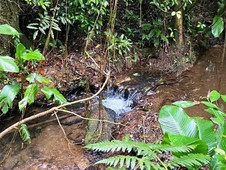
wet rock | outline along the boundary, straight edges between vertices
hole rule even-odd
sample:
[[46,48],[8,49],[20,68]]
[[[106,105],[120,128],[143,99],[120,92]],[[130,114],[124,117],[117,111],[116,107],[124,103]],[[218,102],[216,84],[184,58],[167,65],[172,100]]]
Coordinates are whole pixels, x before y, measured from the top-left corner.
[[[107,141],[111,139],[112,138],[111,133],[111,129],[113,125],[114,121],[114,118],[108,114],[106,110],[104,109],[100,109],[102,110],[92,112],[90,118],[94,120],[89,120],[87,126],[87,132],[85,138],[85,144],[93,143],[101,141]],[[100,114],[102,118],[102,120],[110,121],[108,122],[101,122],[97,120],[101,119],[99,117]],[[110,123],[111,121],[112,123]]]

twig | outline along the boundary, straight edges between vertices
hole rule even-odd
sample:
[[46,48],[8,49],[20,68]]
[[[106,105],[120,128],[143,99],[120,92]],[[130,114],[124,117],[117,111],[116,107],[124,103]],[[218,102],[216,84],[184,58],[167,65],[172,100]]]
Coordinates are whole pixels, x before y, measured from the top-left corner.
[[78,100],[71,102],[66,103],[62,105],[55,107],[52,108],[48,110],[37,114],[24,119],[16,123],[15,123],[0,133],[0,139],[8,133],[12,131],[14,129],[22,124],[35,119],[46,115],[60,109],[60,108],[64,108],[66,106],[72,105],[78,103],[90,100],[94,98],[99,95],[104,88],[108,81],[110,77],[110,72],[108,72],[106,79],[102,86],[98,91],[98,92],[91,96],[83,99]]
[[[29,129],[31,128],[35,128],[35,127],[43,125],[57,120],[56,118],[52,118],[54,119],[49,119],[38,123],[27,125]],[[59,119],[59,120],[64,119],[69,117],[73,117],[70,115],[62,115],[64,116],[60,116]]]
[[82,116],[71,111],[61,109],[57,109],[57,111],[59,111],[67,113],[72,114],[82,119],[92,121],[96,121],[109,123],[117,125],[125,126],[127,126],[121,123],[118,123],[107,120],[102,120],[98,119],[88,118]]

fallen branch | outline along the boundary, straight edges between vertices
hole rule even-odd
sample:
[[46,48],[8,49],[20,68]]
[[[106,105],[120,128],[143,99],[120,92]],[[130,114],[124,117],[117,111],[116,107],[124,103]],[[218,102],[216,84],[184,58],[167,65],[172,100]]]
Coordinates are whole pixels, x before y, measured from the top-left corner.
[[71,102],[66,103],[62,105],[56,106],[58,107],[54,107],[48,110],[37,114],[24,119],[12,125],[0,133],[0,139],[8,133],[12,131],[22,124],[35,119],[41,117],[58,110],[65,107],[66,106],[72,105],[78,103],[79,103],[90,100],[94,98],[99,95],[104,88],[108,81],[110,77],[110,72],[108,72],[106,78],[106,79],[102,86],[98,91],[98,92],[91,96],[83,99],[78,100]]

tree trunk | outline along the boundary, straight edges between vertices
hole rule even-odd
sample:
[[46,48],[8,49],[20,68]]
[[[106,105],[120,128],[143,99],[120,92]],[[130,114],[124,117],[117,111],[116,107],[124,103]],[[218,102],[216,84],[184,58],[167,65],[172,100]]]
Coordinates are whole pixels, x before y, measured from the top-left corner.
[[[17,30],[19,31],[19,18],[18,14],[19,10],[18,6],[19,1],[17,0],[0,0],[0,24],[8,24],[13,27]],[[4,35],[0,35],[0,55],[10,55],[11,50],[13,46],[12,37],[10,36]]]
[[179,48],[183,46],[184,44],[183,29],[183,11],[182,4],[181,0],[178,0],[178,3],[176,7],[175,23],[175,27],[178,32],[177,43],[177,45]]

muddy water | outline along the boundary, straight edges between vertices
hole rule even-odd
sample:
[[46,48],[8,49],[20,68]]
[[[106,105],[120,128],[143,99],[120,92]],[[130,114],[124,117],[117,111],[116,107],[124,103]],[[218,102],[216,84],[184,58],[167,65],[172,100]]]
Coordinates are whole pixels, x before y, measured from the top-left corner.
[[[176,89],[175,94],[177,90],[180,91],[184,91],[184,96],[180,99],[191,100],[199,100],[200,96],[204,97],[207,96],[208,91],[214,90],[218,90],[220,92],[224,94],[226,94],[226,60],[224,60],[222,64],[222,58],[223,48],[217,47],[208,50],[204,53],[201,56],[198,61],[193,67],[186,71],[181,74],[177,79],[177,83],[176,83],[171,87],[175,89]],[[187,110],[188,114],[192,115],[193,116],[199,116],[204,117],[209,119],[210,115],[203,111],[204,107],[194,107],[190,108]],[[221,104],[221,108],[224,109],[225,105]]]
[[[66,140],[65,136],[61,128],[56,123],[45,127],[42,127],[39,133],[32,138],[32,144],[21,146],[22,141],[18,138],[15,144],[12,145],[12,151],[9,157],[4,161],[6,162],[0,164],[0,169],[5,170],[21,170],[19,169],[31,170],[35,169],[39,170],[54,169],[52,170],[62,169],[75,170],[79,169],[83,170],[90,166],[90,162],[87,155],[81,146],[75,144],[76,138],[79,138],[79,133],[83,133],[81,128],[77,124],[68,126],[64,126],[65,131],[67,136],[74,138],[72,139]],[[163,95],[167,93],[171,96],[170,101],[182,100],[198,100],[200,96],[206,96],[209,90],[217,89],[222,93],[226,93],[226,66],[225,68],[226,61],[224,61],[223,66],[221,62],[222,52],[222,48],[211,48],[203,54],[194,66],[177,77],[173,78],[176,81],[170,85],[161,85],[157,90],[161,92],[157,95]],[[203,108],[198,108],[194,107],[188,110],[189,115],[200,116],[207,118],[210,116],[203,111]],[[0,141],[0,160],[4,157],[3,151],[9,142],[5,137],[4,141]],[[142,86],[151,78],[140,78],[140,80],[138,75],[138,79],[135,85],[137,89],[141,83],[142,88],[146,88]],[[167,79],[171,79],[170,75]],[[39,129],[31,129],[35,131]],[[155,94],[151,96],[155,97]]]
[[[15,145],[12,145],[12,151],[10,155],[0,167],[1,170],[44,170],[55,170],[59,169],[70,170],[77,170],[84,169],[90,165],[89,161],[86,156],[83,148],[79,145],[75,145],[72,140],[67,140],[64,135],[61,128],[57,125],[50,125],[46,127],[41,130],[37,137],[33,137],[31,144],[25,144],[22,147],[22,141],[19,140],[15,142]],[[72,126],[68,127],[64,126],[65,132],[73,133],[78,127],[74,127]],[[3,145],[6,147],[10,143]],[[5,148],[1,148],[1,152],[2,150]]]

